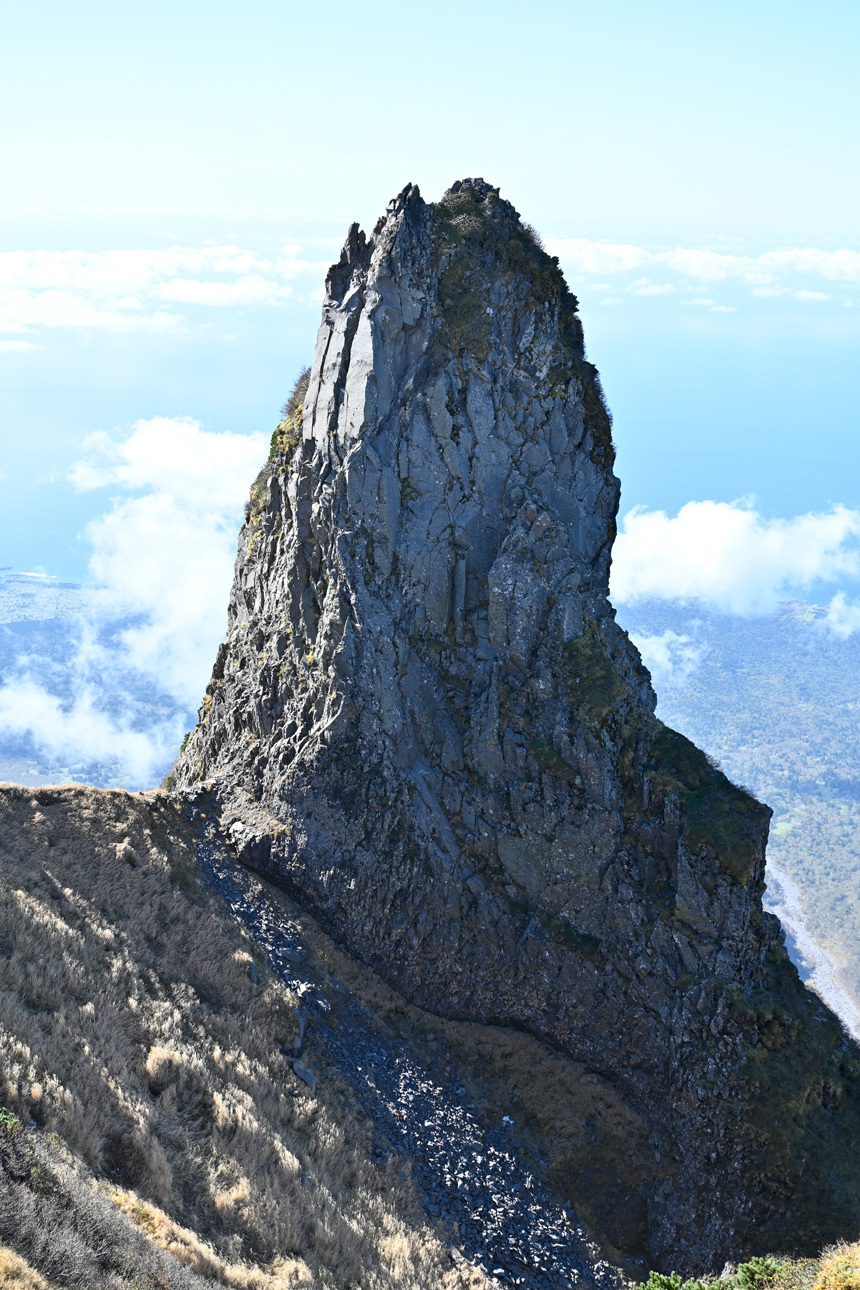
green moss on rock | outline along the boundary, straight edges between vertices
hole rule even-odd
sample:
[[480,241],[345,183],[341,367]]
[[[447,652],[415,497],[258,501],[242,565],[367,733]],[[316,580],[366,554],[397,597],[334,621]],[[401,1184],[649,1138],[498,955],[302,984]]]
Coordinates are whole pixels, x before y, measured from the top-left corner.
[[270,462],[279,457],[290,459],[301,441],[301,434],[303,405],[299,404],[294,413],[279,423],[271,436],[269,458]]
[[578,716],[594,731],[601,729],[606,723],[619,701],[628,697],[629,693],[611,658],[595,624],[588,622],[581,636],[564,644],[562,648],[563,658],[562,671],[572,704]]
[[551,773],[573,785],[581,778],[576,770],[568,765],[555,750],[538,737],[533,737],[529,742],[529,750],[541,769]]
[[811,1255],[823,1244],[856,1232],[860,1226],[860,1093],[856,1046],[847,1040],[836,1017],[801,982],[780,940],[771,942],[761,987],[745,994],[737,991],[731,1006],[731,1021],[742,1029],[748,1057],[733,1079],[755,1093],[746,1106],[750,1133],[749,1171],[766,1175],[772,1182],[767,1210],[758,1214],[758,1224],[767,1233],[768,1247]]
[[433,247],[446,263],[439,280],[439,296],[443,311],[444,338],[456,352],[466,350],[483,363],[490,353],[492,312],[488,312],[490,288],[501,282],[527,282],[533,302],[559,310],[562,331],[572,349],[570,366],[555,371],[556,380],[569,379],[578,373],[582,358],[582,336],[577,314],[578,302],[567,286],[557,257],[548,256],[533,228],[521,221],[515,209],[492,189],[483,194],[470,185],[448,193],[434,208]]
[[664,793],[674,793],[679,799],[686,815],[685,842],[692,851],[708,846],[715,852],[723,867],[742,885],[746,885],[753,873],[771,813],[770,809],[733,783],[700,749],[678,732],[657,722],[650,750],[654,765],[651,782]]

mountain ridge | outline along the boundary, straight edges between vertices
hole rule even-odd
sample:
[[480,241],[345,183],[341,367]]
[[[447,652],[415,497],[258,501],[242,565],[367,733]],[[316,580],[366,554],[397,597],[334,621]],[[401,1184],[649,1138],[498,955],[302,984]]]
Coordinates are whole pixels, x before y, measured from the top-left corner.
[[[860,1051],[790,965],[779,923],[762,909],[769,812],[692,743],[657,719],[650,677],[607,597],[619,491],[609,417],[596,368],[587,360],[576,298],[530,228],[489,183],[462,180],[430,204],[409,184],[367,237],[354,225],[328,278],[314,363],[287,403],[245,510],[224,644],[167,792],[140,795],[70,788],[0,788],[0,1025],[0,1090],[0,1237],[32,1268],[63,1285],[219,1284],[239,1287],[432,1285],[620,1286],[652,1268],[698,1275],[769,1250],[811,1252],[860,1228]],[[731,1284],[756,1286],[771,1273],[750,1265]]]

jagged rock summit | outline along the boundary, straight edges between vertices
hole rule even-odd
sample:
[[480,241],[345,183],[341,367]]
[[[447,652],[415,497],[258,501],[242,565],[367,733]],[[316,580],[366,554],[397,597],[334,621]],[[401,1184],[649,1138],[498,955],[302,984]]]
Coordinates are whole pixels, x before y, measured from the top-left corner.
[[253,490],[240,540],[228,625],[196,728],[176,768],[179,788],[207,785],[242,856],[289,887],[348,947],[419,1004],[441,1014],[523,1028],[612,1083],[650,1124],[652,1154],[629,1187],[620,1161],[617,1196],[605,1204],[631,1213],[624,1240],[656,1264],[702,1268],[749,1247],[752,1232],[773,1247],[809,1209],[801,1242],[860,1221],[856,1168],[842,1163],[837,1142],[857,1130],[856,1053],[821,1005],[804,991],[785,955],[777,923],[761,912],[768,810],[729,782],[692,744],[657,721],[650,679],[608,602],[608,577],[619,495],[608,415],[596,370],[586,359],[577,305],[558,266],[496,188],[473,178],[456,184],[434,205],[410,185],[392,202],[369,240],[355,225],[328,276],[322,322],[304,400],[274,434],[271,456]]

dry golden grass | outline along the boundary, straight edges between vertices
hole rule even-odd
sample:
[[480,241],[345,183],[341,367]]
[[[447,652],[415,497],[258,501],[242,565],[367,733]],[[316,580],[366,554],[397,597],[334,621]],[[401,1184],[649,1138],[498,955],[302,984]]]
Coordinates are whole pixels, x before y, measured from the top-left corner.
[[131,1191],[120,1188],[111,1188],[112,1197],[132,1222],[158,1246],[200,1275],[243,1290],[254,1290],[258,1287],[273,1290],[311,1284],[313,1279],[303,1261],[290,1258],[276,1259],[263,1270],[246,1263],[227,1261],[194,1231],[175,1222],[160,1208]]
[[0,1245],[0,1290],[53,1290],[51,1283],[46,1280],[12,1250],[5,1246]]
[[477,1287],[487,1282],[470,1268],[452,1268],[445,1246],[425,1220],[406,1170],[371,1162],[369,1136],[341,1093],[321,1084],[316,1098],[296,1079],[278,1046],[296,1033],[296,1000],[270,975],[256,946],[229,920],[200,880],[186,841],[181,813],[168,798],[76,788],[6,788],[0,789],[0,1104],[41,1128],[41,1141],[56,1133],[58,1154],[109,1195],[146,1237],[204,1278],[244,1290],[280,1290],[287,1287]]

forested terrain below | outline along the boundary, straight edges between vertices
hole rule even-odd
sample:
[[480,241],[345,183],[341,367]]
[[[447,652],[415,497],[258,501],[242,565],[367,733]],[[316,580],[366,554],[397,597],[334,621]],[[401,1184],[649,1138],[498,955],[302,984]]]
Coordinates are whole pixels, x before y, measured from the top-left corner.
[[860,1005],[860,656],[860,636],[840,639],[824,626],[825,611],[818,606],[789,601],[769,617],[741,618],[660,602],[625,607],[618,615],[652,667],[661,720],[684,733],[717,759],[731,778],[749,788],[774,809],[768,853],[770,861],[790,876],[800,890],[806,926],[837,967],[842,986]]

